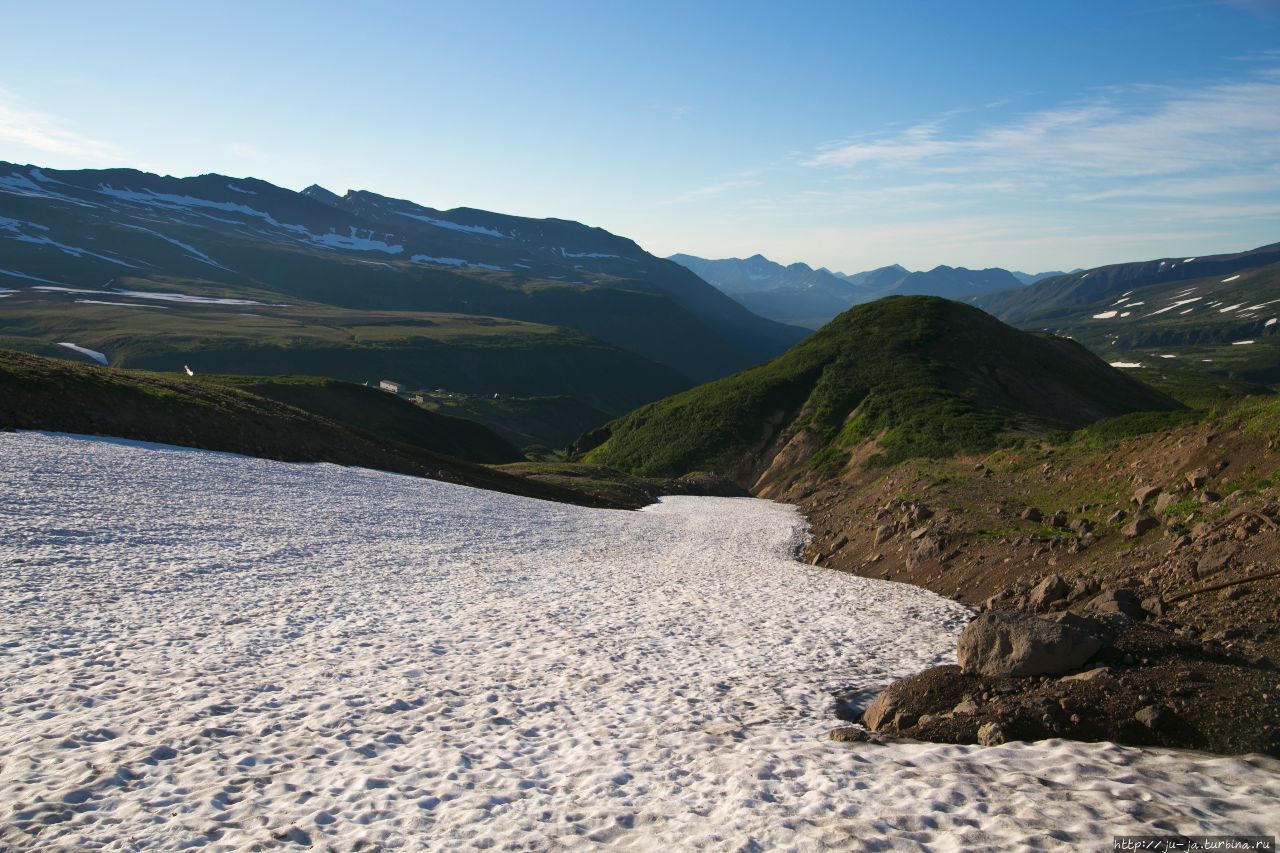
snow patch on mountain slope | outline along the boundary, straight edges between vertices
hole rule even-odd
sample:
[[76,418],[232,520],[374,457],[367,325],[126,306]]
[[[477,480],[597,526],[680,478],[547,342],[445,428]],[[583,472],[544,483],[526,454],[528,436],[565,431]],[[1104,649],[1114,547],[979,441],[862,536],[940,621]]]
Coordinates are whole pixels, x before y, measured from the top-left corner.
[[565,849],[593,843],[633,849],[830,849],[877,840],[903,848],[1002,849],[1045,841],[1085,847],[1118,833],[1271,833],[1278,817],[1280,762],[1054,741],[989,748],[907,744],[868,748],[830,742],[832,690],[875,686],[951,656],[965,610],[924,590],[802,565],[791,558],[805,527],[793,508],[747,499],[673,498],[640,513],[589,510],[358,469],[296,465],[118,441],[24,433],[0,435],[0,556],[3,715],[0,719],[0,847],[77,848],[123,845],[172,849],[207,844],[214,828],[219,849],[270,848],[282,839],[320,847]]
[[426,223],[444,229],[506,239],[510,239],[510,235],[501,232],[494,229],[481,226],[463,224],[435,218],[420,214],[416,214],[403,211],[393,211],[399,215]]
[[146,228],[140,226],[122,223],[124,227],[148,233],[185,251],[193,259],[219,269],[230,271],[227,267],[221,265],[205,254],[188,244]]
[[0,269],[0,275],[51,284],[58,284],[58,282],[16,271],[4,269]]
[[104,366],[108,364],[108,358],[101,352],[80,346],[70,342],[58,342],[57,345],[82,354],[90,358],[99,364]]
[[104,290],[94,290],[55,286],[36,286],[32,290],[51,292],[63,292],[77,294],[108,295],[116,294],[128,297],[180,303],[227,305],[259,305],[264,304],[257,301],[231,298],[202,296],[178,293],[139,291],[117,288],[108,288]]
[[411,256],[411,261],[417,263],[483,269],[494,271],[508,271],[507,268],[485,263],[468,261],[464,259],[448,257],[436,257],[420,254]]
[[355,226],[351,226],[349,235],[340,235],[332,231],[325,234],[311,236],[312,241],[329,247],[357,251],[378,251],[393,255],[401,253],[403,249],[403,245],[391,245],[384,241],[372,239],[372,233],[367,230],[362,231],[367,236],[362,236]]

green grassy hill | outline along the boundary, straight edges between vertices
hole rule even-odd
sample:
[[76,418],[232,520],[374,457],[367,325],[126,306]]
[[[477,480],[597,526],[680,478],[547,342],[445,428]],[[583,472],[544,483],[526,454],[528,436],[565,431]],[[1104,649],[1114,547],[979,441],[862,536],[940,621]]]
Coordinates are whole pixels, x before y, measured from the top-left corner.
[[427,410],[395,395],[376,389],[322,377],[295,376],[269,377],[212,376],[202,378],[204,382],[224,384],[364,431],[381,439],[484,464],[502,464],[524,459],[522,454],[511,444],[481,424]]
[[1179,409],[1179,403],[1110,367],[1073,341],[1018,331],[975,309],[935,297],[892,297],[851,309],[785,354],[765,364],[648,405],[606,426],[586,442],[599,444],[585,453],[585,461],[612,466],[647,476],[672,476],[695,470],[713,470],[749,485],[770,468],[777,476],[799,469],[838,470],[859,446],[878,463],[989,448],[1005,433],[1081,427],[1098,419],[1134,411]]
[[116,304],[100,304],[94,295],[26,290],[6,297],[0,305],[0,346],[50,356],[75,357],[56,342],[70,342],[105,354],[112,366],[174,372],[189,364],[196,373],[329,376],[357,383],[393,378],[413,389],[442,388],[476,394],[571,395],[613,416],[691,385],[689,380],[674,370],[570,329],[494,317],[402,311],[357,311],[320,305],[225,305],[180,303],[115,296]]
[[609,415],[570,396],[506,397],[449,395],[428,397],[425,407],[432,411],[465,419],[484,425],[517,447],[556,450],[566,448],[581,435],[602,425],[611,419]]
[[[0,350],[0,429],[31,429],[118,437],[297,462],[329,462],[426,477],[532,497],[597,506],[619,506],[607,497],[511,475],[448,455],[452,450],[478,457],[520,458],[513,448],[482,427],[434,414],[372,389],[300,378],[262,380],[239,377],[190,377],[102,367]],[[319,411],[330,410],[343,419],[326,417],[260,393],[249,393],[248,387]]]

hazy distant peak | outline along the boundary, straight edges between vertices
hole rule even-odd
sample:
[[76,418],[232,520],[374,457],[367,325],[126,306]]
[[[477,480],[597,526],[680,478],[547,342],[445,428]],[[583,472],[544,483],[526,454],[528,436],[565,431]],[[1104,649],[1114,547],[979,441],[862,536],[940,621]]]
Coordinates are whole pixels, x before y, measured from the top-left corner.
[[332,206],[338,205],[341,201],[341,197],[325,188],[317,184],[313,184],[300,191],[302,195],[307,196],[313,199]]

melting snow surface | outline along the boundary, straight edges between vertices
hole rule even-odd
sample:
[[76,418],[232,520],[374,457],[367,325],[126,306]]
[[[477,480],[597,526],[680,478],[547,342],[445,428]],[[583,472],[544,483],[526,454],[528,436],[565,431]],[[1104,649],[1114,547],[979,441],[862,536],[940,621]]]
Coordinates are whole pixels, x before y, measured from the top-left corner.
[[446,257],[435,257],[424,255],[415,255],[410,258],[414,263],[421,263],[441,265],[484,269],[496,271],[505,271],[505,268],[495,265],[468,261],[463,259]]
[[1143,364],[1140,362],[1111,362],[1110,366],[1117,368],[1124,369],[1142,368]]
[[46,282],[50,284],[56,284],[58,283],[51,280],[38,277],[15,271],[4,269],[0,269],[0,274],[16,278],[41,282]]
[[140,307],[159,310],[166,310],[165,306],[153,305],[149,305],[138,303],[117,302],[101,300],[81,299],[77,299],[73,301],[77,304],[84,304],[107,305],[121,307]]
[[399,215],[426,223],[441,228],[461,232],[478,234],[506,239],[510,239],[509,235],[487,227],[462,224],[434,218],[428,216],[400,211],[394,211]]
[[[1204,297],[1193,297],[1176,301],[1172,304],[1163,308],[1154,311],[1147,315],[1148,317],[1158,315],[1190,303],[1201,300]],[[1179,313],[1186,313],[1185,311]]]
[[31,289],[39,291],[62,292],[81,294],[109,295],[116,294],[128,297],[148,299],[171,302],[199,304],[240,305],[262,305],[258,301],[228,298],[200,296],[176,293],[136,291],[116,288],[111,288],[106,291],[46,286],[38,286]]
[[879,839],[898,846],[1002,849],[1045,841],[1084,847],[1118,833],[1267,833],[1274,831],[1280,799],[1280,762],[1055,741],[988,748],[909,744],[870,748],[831,743],[831,690],[874,687],[952,654],[964,610],[921,589],[801,565],[791,558],[804,526],[793,508],[749,499],[673,498],[643,512],[588,510],[357,469],[296,465],[108,440],[20,432],[0,435],[0,554],[3,714],[0,718],[0,845],[71,849],[116,846],[175,849],[206,844],[214,827],[219,849],[271,848],[280,839],[316,847],[567,849],[594,843],[631,849],[828,849]]
[[1264,327],[1273,325],[1277,323],[1277,318],[1271,318],[1264,323]]
[[108,364],[108,359],[103,353],[68,342],[58,342],[57,345],[74,351],[82,354],[90,358],[96,362],[104,366]]
[[351,225],[349,235],[342,235],[332,232],[320,235],[312,235],[311,241],[334,248],[358,251],[377,251],[395,255],[403,251],[403,245],[391,245],[384,241],[372,239],[372,232],[364,231],[369,236],[361,236],[356,227]]
[[88,256],[130,268],[136,268],[136,266],[123,260],[95,253],[85,249],[60,243],[42,234],[29,233],[30,230],[49,232],[49,227],[37,223],[27,222],[0,216],[0,231],[7,231],[6,238],[20,242],[53,247],[64,253],[77,258]]
[[559,252],[562,257],[569,258],[590,258],[599,259],[613,258],[615,259],[622,257],[615,254],[608,254],[592,252],[582,253],[567,252],[564,248],[560,248]]
[[1243,306],[1246,303],[1238,303],[1238,304],[1226,307],[1219,309],[1219,313],[1224,313],[1235,310]]
[[1188,258],[1184,259],[1183,263],[1189,263],[1194,261],[1198,259],[1195,257],[1190,257],[1192,258]]
[[1166,359],[1172,359],[1177,358],[1176,354],[1162,354],[1158,357]]
[[1248,345],[1256,343],[1254,340],[1242,340],[1238,341],[1232,343],[1233,346],[1242,345]]
[[148,233],[187,252],[192,259],[223,270],[229,270],[192,246],[149,229],[134,225],[125,224],[126,227]]
[[1116,310],[1109,310],[1092,316],[1097,319],[1110,319],[1116,317],[1118,313]]
[[1232,276],[1222,280],[1222,283],[1227,283],[1238,279],[1241,277],[1238,273],[1237,275]]

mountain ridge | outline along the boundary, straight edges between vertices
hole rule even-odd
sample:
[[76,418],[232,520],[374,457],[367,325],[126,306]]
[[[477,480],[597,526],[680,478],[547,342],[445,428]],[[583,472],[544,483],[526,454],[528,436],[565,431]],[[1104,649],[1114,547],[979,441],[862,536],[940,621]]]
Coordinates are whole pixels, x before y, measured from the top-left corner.
[[940,265],[930,270],[913,272],[897,264],[853,274],[839,273],[798,262],[784,266],[757,253],[749,258],[709,260],[686,254],[671,255],[669,259],[686,266],[714,286],[754,312],[776,320],[816,328],[851,307],[891,295],[929,295],[964,300],[981,293],[1021,286],[1021,279],[1001,267],[978,270]]
[[757,317],[680,266],[645,253],[634,241],[571,220],[537,220],[463,208],[444,211],[355,189],[340,197],[316,185],[301,194],[263,181],[210,174],[181,179],[125,169],[62,171],[4,163],[0,165],[0,236],[6,249],[6,280],[30,296],[39,284],[90,289],[120,277],[137,278],[131,289],[174,289],[183,292],[264,293],[355,310],[437,311],[504,317],[572,328],[672,368],[695,381],[722,375],[777,354],[804,335],[801,330]]

